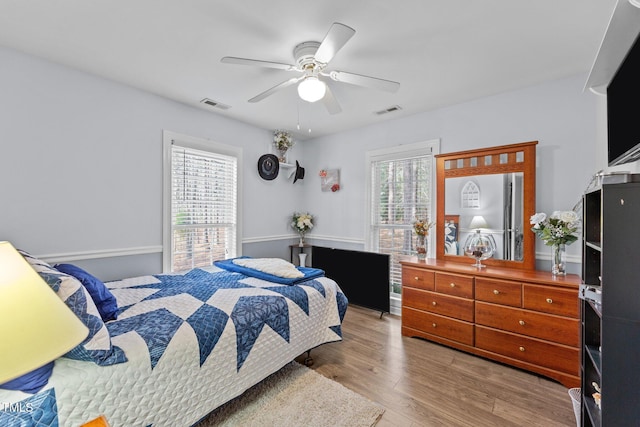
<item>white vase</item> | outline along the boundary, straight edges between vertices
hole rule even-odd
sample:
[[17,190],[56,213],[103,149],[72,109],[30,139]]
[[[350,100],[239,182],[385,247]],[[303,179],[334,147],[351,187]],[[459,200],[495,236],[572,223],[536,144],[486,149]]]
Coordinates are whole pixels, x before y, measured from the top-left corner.
[[286,163],[287,159],[286,155],[288,150],[289,149],[278,149],[279,155],[277,156],[279,161],[279,162]]
[[304,267],[307,265],[305,265],[307,254],[303,253],[300,253],[299,256],[299,265],[300,267]]

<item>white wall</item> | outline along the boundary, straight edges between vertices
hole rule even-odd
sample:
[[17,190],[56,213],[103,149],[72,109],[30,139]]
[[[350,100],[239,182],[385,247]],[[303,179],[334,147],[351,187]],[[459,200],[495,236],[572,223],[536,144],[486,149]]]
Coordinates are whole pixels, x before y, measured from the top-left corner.
[[292,234],[288,224],[292,202],[302,190],[280,175],[275,181],[264,181],[257,174],[257,159],[271,150],[272,132],[255,127],[43,60],[0,47],[0,142],[2,149],[0,156],[0,240],[9,240],[16,246],[37,255],[50,255],[137,248],[160,248],[162,241],[162,129],[243,147],[244,155],[244,217],[243,226],[245,241],[259,241]]
[[[606,150],[602,100],[583,88],[587,75],[580,75],[400,119],[388,118],[380,124],[296,144],[289,160],[299,159],[306,170],[305,179],[294,184],[282,175],[274,181],[261,181],[256,172],[257,157],[270,151],[271,132],[14,51],[0,48],[0,143],[3,149],[0,161],[1,194],[0,238],[39,255],[145,247],[159,248],[162,241],[162,129],[244,147],[243,237],[246,249],[249,243],[256,246],[263,255],[271,242],[291,237],[288,218],[294,210],[308,210],[316,216],[316,228],[308,235],[312,242],[338,242],[342,247],[357,248],[364,243],[365,175],[364,153],[368,150],[435,139],[441,139],[440,153],[538,140],[537,210],[547,212],[574,207],[595,171],[603,168],[602,159]],[[340,169],[342,189],[336,193],[320,191],[319,169]],[[571,245],[567,253],[575,260],[579,259],[580,245]],[[538,241],[537,250],[540,257],[548,257],[549,249]]]
[[[365,186],[364,154],[367,150],[441,138],[440,153],[537,140],[537,211],[570,210],[580,199],[592,176],[600,167],[596,166],[597,152],[602,149],[597,142],[597,124],[601,122],[602,110],[595,95],[583,90],[587,75],[579,75],[450,107],[385,122],[359,129],[305,142],[305,165],[311,178],[305,184],[305,204],[318,218],[318,228],[313,232],[323,236],[345,237],[352,240],[364,241],[363,219],[365,212],[364,190]],[[337,193],[321,193],[316,175],[318,170],[325,167],[340,168],[343,190]],[[570,260],[579,263],[581,251],[579,243],[567,247]],[[538,258],[549,258],[551,250],[538,240],[536,248]]]

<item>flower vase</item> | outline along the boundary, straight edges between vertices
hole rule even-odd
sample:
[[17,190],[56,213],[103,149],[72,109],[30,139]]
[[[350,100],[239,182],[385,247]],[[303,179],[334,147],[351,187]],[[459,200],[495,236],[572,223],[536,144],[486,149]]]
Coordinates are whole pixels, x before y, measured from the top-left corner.
[[551,271],[553,275],[566,275],[566,244],[554,244],[552,247],[552,264]]
[[304,245],[304,234],[301,234],[299,240],[299,247],[303,247]]
[[278,149],[279,155],[277,156],[280,163],[286,163],[286,154],[288,150],[286,149]]
[[423,260],[421,259],[426,259],[427,253],[427,243],[426,236],[422,235],[417,235],[416,244],[416,246],[417,258]]
[[300,253],[299,256],[299,266],[302,267],[306,267],[306,260],[307,254],[303,253]]

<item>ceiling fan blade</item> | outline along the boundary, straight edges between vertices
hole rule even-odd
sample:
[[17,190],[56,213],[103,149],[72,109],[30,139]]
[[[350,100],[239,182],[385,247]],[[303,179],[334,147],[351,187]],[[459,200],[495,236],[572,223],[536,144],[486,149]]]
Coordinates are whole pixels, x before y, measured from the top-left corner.
[[321,74],[326,75],[335,81],[382,90],[388,92],[394,93],[399,89],[400,83],[393,81],[367,76],[351,73],[340,71],[329,71],[331,72]]
[[330,29],[314,55],[315,60],[321,63],[328,64],[335,55],[355,33],[354,29],[343,24],[337,23],[333,23]]
[[324,96],[322,99],[324,105],[330,114],[337,114],[343,111],[341,107],[330,88],[329,85],[326,85],[326,91]]
[[220,59],[222,63],[223,63],[254,66],[279,69],[290,71],[296,71],[296,67],[293,65],[281,63],[266,61],[243,58],[226,56]]
[[253,103],[258,102],[271,95],[277,91],[287,87],[295,84],[301,80],[306,76],[303,75],[301,76],[292,78],[281,83],[273,87],[250,99],[248,102]]

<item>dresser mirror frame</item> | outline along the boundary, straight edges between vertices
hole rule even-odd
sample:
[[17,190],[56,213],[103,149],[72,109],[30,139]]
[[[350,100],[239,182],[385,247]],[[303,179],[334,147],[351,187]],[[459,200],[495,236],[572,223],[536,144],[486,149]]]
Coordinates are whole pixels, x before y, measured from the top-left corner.
[[[522,260],[486,259],[482,263],[486,265],[528,270],[535,270],[535,235],[530,231],[528,226],[530,217],[535,214],[536,176],[536,146],[539,141],[521,143],[436,155],[437,200],[436,233],[436,259],[456,262],[474,264],[474,259],[461,255],[445,254],[445,234],[444,229],[445,215],[459,214],[461,212],[447,212],[445,204],[445,183],[447,179],[452,178],[467,177],[471,179],[476,176],[483,175],[523,172],[523,201]],[[465,242],[458,242],[461,247]]]

